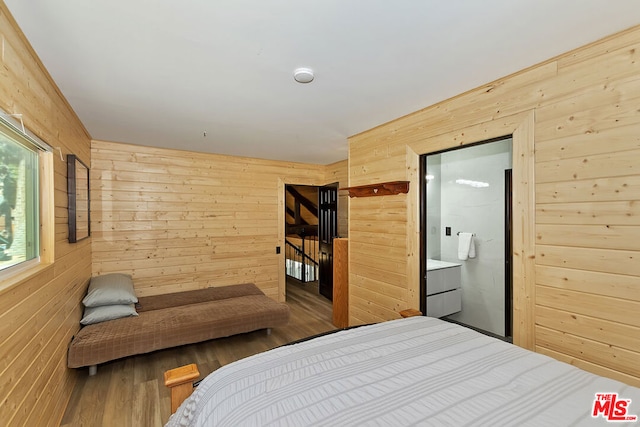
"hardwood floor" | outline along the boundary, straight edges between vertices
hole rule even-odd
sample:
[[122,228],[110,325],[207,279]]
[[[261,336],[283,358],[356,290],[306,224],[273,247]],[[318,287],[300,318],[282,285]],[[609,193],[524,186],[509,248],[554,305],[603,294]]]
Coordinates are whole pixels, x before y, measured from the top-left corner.
[[156,352],[145,355],[136,356],[100,365],[96,376],[88,377],[88,369],[82,370],[61,423],[63,427],[96,426],[162,426],[170,417],[170,392],[164,385],[163,372],[188,363],[196,363],[202,378],[221,366],[242,358],[309,336],[336,329],[332,324],[332,303],[317,293],[317,287],[287,283],[287,301],[291,310],[291,320],[286,327],[273,329],[270,336],[264,330]]

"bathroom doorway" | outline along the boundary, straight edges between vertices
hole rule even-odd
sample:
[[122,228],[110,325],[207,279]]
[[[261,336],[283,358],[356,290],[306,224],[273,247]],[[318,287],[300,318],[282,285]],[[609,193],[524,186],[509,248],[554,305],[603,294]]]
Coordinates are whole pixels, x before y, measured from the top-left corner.
[[428,315],[463,324],[487,333],[508,339],[512,333],[511,210],[512,136],[507,136],[459,148],[423,155],[420,159],[422,182],[421,193],[421,310]]

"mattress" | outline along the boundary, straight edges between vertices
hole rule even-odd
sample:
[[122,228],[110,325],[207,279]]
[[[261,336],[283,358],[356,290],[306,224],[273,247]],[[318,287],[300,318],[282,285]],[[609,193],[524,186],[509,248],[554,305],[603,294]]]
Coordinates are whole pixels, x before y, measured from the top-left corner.
[[262,353],[222,367],[206,377],[169,420],[167,426],[407,426],[411,425],[446,426],[531,426],[610,425],[606,419],[606,402],[600,402],[596,417],[592,417],[596,393],[628,400],[627,416],[640,415],[640,389],[609,379],[590,374],[575,367],[481,334],[458,325],[427,317],[412,317],[343,331]]

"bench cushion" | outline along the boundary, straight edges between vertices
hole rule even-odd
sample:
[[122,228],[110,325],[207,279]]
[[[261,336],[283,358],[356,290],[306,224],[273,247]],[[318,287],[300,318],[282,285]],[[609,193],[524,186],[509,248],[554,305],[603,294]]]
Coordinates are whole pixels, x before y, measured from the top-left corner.
[[[123,318],[86,326],[80,330],[71,343],[68,356],[68,367],[73,368],[95,365],[127,356],[146,353],[162,349],[214,339],[257,330],[282,326],[289,321],[289,307],[285,304],[279,303],[266,296],[257,288],[253,285],[244,289],[251,294],[169,307],[152,300],[145,310],[141,311],[138,317]],[[184,295],[173,301],[192,301],[193,295],[203,296],[201,291],[186,291],[196,293],[190,296]],[[221,291],[220,295],[227,295],[241,289]],[[151,302],[162,308],[150,310]],[[257,289],[260,294],[252,294],[253,288]],[[144,298],[140,298],[141,306],[145,304]]]
[[159,295],[144,297],[140,297],[136,306],[136,311],[140,312],[156,310],[173,307],[198,303],[206,301],[215,301],[243,296],[254,295],[264,295],[262,291],[253,283],[241,284],[228,286],[216,287]]

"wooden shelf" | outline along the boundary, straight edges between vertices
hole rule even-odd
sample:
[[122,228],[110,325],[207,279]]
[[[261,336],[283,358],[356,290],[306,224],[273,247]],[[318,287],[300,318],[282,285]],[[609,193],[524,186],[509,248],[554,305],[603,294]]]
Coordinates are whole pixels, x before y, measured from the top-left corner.
[[409,193],[409,181],[393,181],[395,182],[390,182],[358,186],[342,188],[339,190],[348,190],[349,194],[349,197],[366,197],[390,195]]

